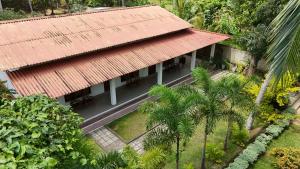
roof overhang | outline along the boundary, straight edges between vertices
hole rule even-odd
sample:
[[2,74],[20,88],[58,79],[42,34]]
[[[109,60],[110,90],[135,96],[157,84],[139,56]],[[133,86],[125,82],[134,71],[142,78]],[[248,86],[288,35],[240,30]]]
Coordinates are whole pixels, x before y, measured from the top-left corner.
[[107,50],[83,56],[62,60],[58,62],[55,62],[18,70],[8,73],[11,80],[17,91],[22,95],[45,94],[53,98],[55,98],[92,86],[137,70],[174,58],[199,49],[219,42],[228,39],[229,36],[221,34],[195,30],[196,29],[189,29],[178,32],[162,36],[149,40]]

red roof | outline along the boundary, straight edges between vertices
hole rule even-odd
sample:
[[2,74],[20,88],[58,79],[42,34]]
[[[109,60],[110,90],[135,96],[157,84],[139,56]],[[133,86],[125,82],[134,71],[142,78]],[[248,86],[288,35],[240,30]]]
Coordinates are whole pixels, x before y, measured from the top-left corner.
[[79,14],[72,14],[64,16],[37,18],[0,22],[0,71],[14,69],[51,61],[85,53],[99,50],[145,39],[189,28],[192,26],[173,14],[158,6],[143,6],[145,7],[124,8],[99,12],[95,12]]
[[113,50],[107,50],[79,57],[75,57],[57,62],[49,63],[41,65],[9,72],[9,76],[17,91],[22,95],[28,95],[42,93],[54,98],[68,94],[120,76],[161,62],[190,52],[230,38],[228,36],[214,33],[188,29],[179,32],[162,36],[141,42],[138,42],[121,47],[114,48]]

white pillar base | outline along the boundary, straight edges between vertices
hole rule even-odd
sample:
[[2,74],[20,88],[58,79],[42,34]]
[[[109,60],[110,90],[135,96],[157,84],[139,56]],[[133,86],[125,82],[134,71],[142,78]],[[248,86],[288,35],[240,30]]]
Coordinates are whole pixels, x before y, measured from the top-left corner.
[[162,85],[162,81],[163,71],[163,63],[161,63],[157,64],[157,68],[156,66],[157,70],[157,84]]
[[117,104],[116,91],[116,83],[115,79],[112,79],[109,81],[110,85],[110,91],[111,103],[112,105],[116,105]]

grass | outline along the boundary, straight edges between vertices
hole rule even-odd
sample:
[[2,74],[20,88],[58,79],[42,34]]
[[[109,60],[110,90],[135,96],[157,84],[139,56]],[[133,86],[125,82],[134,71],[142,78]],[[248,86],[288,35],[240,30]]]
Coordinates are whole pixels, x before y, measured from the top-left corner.
[[289,147],[294,148],[300,148],[300,126],[292,125],[288,130],[284,131],[284,133],[277,139],[272,141],[272,142],[268,147],[268,149],[264,156],[261,157],[253,167],[253,169],[273,169],[276,162],[276,159],[270,155],[270,151],[274,148],[284,147],[287,148]]
[[119,119],[114,121],[108,125],[108,127],[118,134],[125,142],[128,142],[137,137],[145,132],[146,132],[146,128],[145,123],[146,125],[147,116],[146,114],[136,111],[135,111]]
[[[201,125],[199,126],[198,126],[193,136],[187,144],[184,149],[184,150],[180,155],[180,168],[184,168],[185,165],[191,164],[193,165],[195,169],[199,169],[201,164],[201,153],[203,142],[203,131],[204,127]],[[218,123],[214,133],[208,136],[208,144],[214,144],[219,145],[222,149],[223,145],[223,142],[225,137],[226,129],[226,122],[222,121]],[[212,169],[223,168],[221,167],[234,156],[235,152],[236,152],[241,149],[240,147],[235,145],[229,142],[229,146],[227,151],[221,163],[219,164],[214,163],[207,160],[207,167],[208,169]],[[167,161],[167,165],[166,163],[165,169],[174,169],[176,163],[175,158],[175,154],[172,154]]]

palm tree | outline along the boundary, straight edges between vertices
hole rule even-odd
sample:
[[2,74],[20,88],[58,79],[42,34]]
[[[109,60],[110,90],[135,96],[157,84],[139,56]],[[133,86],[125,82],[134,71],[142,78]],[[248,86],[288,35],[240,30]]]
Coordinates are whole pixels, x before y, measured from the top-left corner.
[[[264,94],[273,76],[274,76],[275,80],[275,87],[279,81],[285,82],[284,76],[287,72],[293,75],[300,71],[300,59],[299,55],[300,51],[300,0],[290,0],[284,8],[272,22],[270,25],[270,30],[271,28],[269,39],[270,44],[267,51],[267,59],[270,67],[265,80],[256,99],[255,104],[259,105],[263,99]],[[248,117],[246,126],[249,131],[252,127],[254,119],[254,112],[251,112]]]
[[31,1],[32,0],[28,0],[28,4],[32,15],[33,12],[33,9]]
[[220,81],[213,81],[210,76],[206,69],[201,68],[197,68],[192,72],[193,78],[196,80],[195,87],[190,87],[190,94],[194,96],[192,103],[190,103],[191,106],[190,110],[197,124],[198,123],[203,120],[205,125],[204,130],[204,136],[202,152],[201,163],[201,168],[204,169],[206,168],[206,161],[205,156],[206,150],[207,136],[212,133],[216,125],[217,121],[225,117],[224,116],[222,106],[224,99],[224,97],[221,92],[221,85]]
[[141,107],[141,111],[148,113],[147,130],[151,129],[157,125],[160,125],[155,128],[148,134],[143,146],[147,149],[154,146],[164,146],[170,149],[173,143],[176,143],[176,169],[180,168],[179,167],[179,162],[180,144],[181,140],[186,141],[192,136],[194,129],[194,123],[192,118],[188,112],[190,99],[189,97],[185,97],[183,87],[173,88],[173,89],[160,85],[152,88],[149,93],[150,95],[159,99],[156,101],[146,103]]
[[0,12],[4,11],[3,10],[3,8],[1,0],[0,1]]
[[244,87],[253,79],[250,79],[240,80],[238,76],[234,75],[230,76],[222,79],[221,78],[222,92],[226,101],[224,109],[225,109],[224,116],[227,122],[227,130],[224,142],[224,150],[226,151],[228,147],[228,143],[232,132],[232,125],[235,121],[239,126],[241,129],[244,123],[244,119],[243,116],[236,110],[242,109],[247,111],[252,109],[255,107],[253,102],[252,100],[244,90]]

